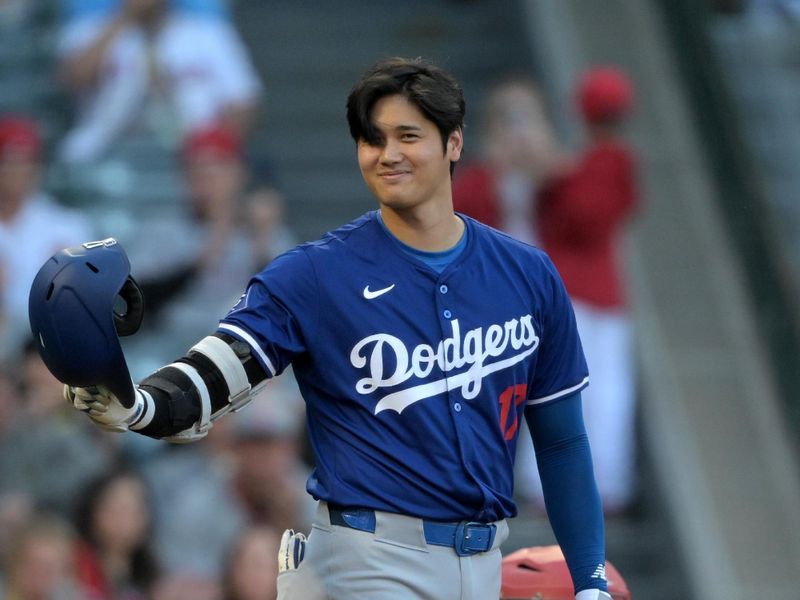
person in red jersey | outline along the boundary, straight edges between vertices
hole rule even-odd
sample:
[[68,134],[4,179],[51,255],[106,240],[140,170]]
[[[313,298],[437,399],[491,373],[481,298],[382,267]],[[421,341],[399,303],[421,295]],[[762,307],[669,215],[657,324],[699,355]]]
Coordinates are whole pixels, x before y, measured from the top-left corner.
[[591,372],[595,374],[592,385],[585,393],[591,400],[584,403],[584,416],[594,455],[596,474],[606,514],[622,512],[630,506],[635,490],[635,404],[634,375],[631,352],[631,330],[625,286],[623,255],[624,232],[640,201],[637,186],[635,153],[622,136],[622,129],[633,108],[633,86],[625,74],[615,67],[597,67],[584,72],[577,88],[576,101],[585,126],[588,140],[573,167],[560,176],[552,178],[539,189],[536,205],[536,222],[542,248],[550,255],[561,274],[574,305],[580,334]]

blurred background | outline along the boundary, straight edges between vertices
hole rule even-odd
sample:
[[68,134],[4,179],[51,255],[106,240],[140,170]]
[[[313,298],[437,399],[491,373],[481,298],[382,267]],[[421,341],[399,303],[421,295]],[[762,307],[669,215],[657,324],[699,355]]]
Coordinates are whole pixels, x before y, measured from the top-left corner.
[[[800,563],[800,473],[797,437],[800,409],[800,2],[793,0],[406,0],[402,2],[207,0],[0,0],[0,560],[1,598],[274,598],[274,550],[283,527],[307,530],[314,505],[302,489],[313,462],[304,439],[302,402],[290,375],[279,378],[245,412],[217,423],[207,440],[178,448],[136,436],[103,434],[63,407],[59,388],[28,343],[27,294],[38,267],[58,248],[113,235],[127,250],[148,305],[142,332],[123,343],[136,379],[169,362],[210,331],[242,292],[249,276],[279,253],[374,208],[360,177],[343,112],[350,86],[371,63],[388,55],[424,56],[456,74],[467,99],[466,156],[456,170],[456,206],[550,251],[575,299],[592,375],[614,371],[588,420],[607,516],[608,558],[624,576],[635,600],[798,599],[795,571]],[[503,551],[555,543],[540,502],[530,450],[522,448],[517,483],[520,511]],[[602,238],[593,251],[572,270],[568,261]],[[606,368],[602,357],[619,353],[619,361]],[[565,226],[579,212],[584,221]]]

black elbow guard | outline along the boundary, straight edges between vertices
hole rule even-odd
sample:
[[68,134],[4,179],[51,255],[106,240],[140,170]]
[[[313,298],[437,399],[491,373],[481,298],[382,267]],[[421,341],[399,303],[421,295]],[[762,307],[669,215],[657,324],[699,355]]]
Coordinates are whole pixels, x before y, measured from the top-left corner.
[[170,365],[158,370],[140,382],[139,387],[146,391],[152,396],[156,409],[153,420],[139,432],[153,438],[166,438],[192,427],[201,417],[201,404],[198,391],[191,379],[183,372]]
[[153,419],[140,433],[174,442],[185,442],[197,440],[205,436],[213,421],[231,410],[237,411],[251,400],[253,389],[266,381],[266,374],[250,353],[249,346],[225,334],[217,334],[203,339],[190,349],[186,356],[157,371],[141,382],[139,386],[152,395],[156,410]]

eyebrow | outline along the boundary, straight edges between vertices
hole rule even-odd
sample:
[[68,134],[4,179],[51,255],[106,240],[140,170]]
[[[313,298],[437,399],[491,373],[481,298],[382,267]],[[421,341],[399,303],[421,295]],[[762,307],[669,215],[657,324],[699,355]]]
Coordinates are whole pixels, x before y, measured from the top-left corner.
[[[385,129],[397,132],[419,132],[423,130],[421,126],[410,124],[401,124],[394,126],[385,126]],[[383,129],[380,123],[376,122],[373,124],[379,129]]]
[[372,125],[371,132],[365,132],[360,139],[369,145],[375,146],[379,146],[385,143],[387,134],[391,133],[395,135],[402,135],[407,133],[424,134],[424,128],[418,125],[405,123],[393,126],[389,124],[382,124],[374,120],[371,124]]

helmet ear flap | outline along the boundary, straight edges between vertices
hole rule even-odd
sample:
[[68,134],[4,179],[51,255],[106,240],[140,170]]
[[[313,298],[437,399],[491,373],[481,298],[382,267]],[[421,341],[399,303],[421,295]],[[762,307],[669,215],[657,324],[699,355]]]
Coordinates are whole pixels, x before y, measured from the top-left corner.
[[132,335],[137,332],[141,325],[144,313],[144,300],[142,291],[138,284],[133,277],[129,275],[118,294],[125,306],[118,306],[119,302],[115,303],[113,315],[115,330],[120,337]]

